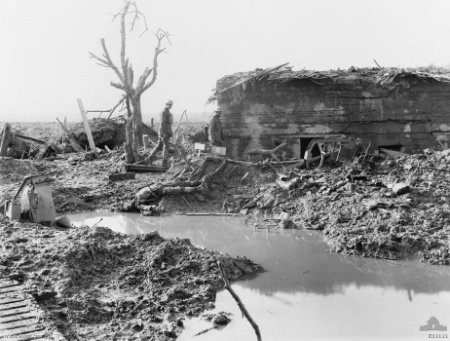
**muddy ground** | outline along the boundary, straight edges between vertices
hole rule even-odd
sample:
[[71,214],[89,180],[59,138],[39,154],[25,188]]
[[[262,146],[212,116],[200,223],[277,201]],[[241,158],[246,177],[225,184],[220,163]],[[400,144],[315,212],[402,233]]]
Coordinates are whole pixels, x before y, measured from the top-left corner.
[[[265,162],[243,163],[229,162],[223,165],[223,159],[191,155],[172,154],[172,165],[166,173],[138,173],[134,180],[110,181],[109,175],[124,171],[123,155],[120,150],[94,156],[87,154],[61,154],[51,161],[0,159],[0,205],[17,190],[24,176],[31,173],[53,173],[52,192],[58,214],[93,210],[122,211],[133,200],[137,191],[150,184],[174,180],[186,180],[203,165],[203,171],[197,174],[199,178],[222,167],[214,176],[210,191],[165,197],[159,203],[165,214],[178,214],[198,212],[216,212],[246,215],[255,228],[265,228],[269,234],[280,228],[301,228],[322,230],[332,252],[390,259],[412,259],[439,265],[449,265],[450,231],[450,176],[448,170],[450,151],[427,150],[422,154],[393,159],[379,157],[363,162],[345,162],[307,170],[301,163],[276,165]],[[167,339],[176,337],[182,329],[182,318],[199,315],[214,304],[215,292],[224,287],[215,261],[220,260],[227,265],[227,273],[232,280],[256,271],[259,267],[250,261],[195,248],[186,240],[165,240],[157,235],[128,236],[114,233],[105,226],[58,229],[20,222],[14,222],[0,215],[3,229],[3,252],[0,260],[3,273],[23,279],[47,314],[48,319],[70,340],[115,339]]]
[[45,313],[43,318],[52,328],[56,328],[69,340],[166,340],[176,338],[183,328],[183,319],[198,315],[214,306],[216,292],[224,287],[224,283],[217,264],[219,260],[225,269],[228,278],[236,279],[259,270],[258,265],[245,258],[232,258],[227,255],[194,247],[187,239],[165,240],[156,233],[151,233],[132,236],[115,233],[106,227],[96,226],[62,230],[31,223],[13,222],[1,214],[0,221],[2,228],[2,249],[0,263],[2,277],[10,277],[25,285],[26,292],[31,293]]

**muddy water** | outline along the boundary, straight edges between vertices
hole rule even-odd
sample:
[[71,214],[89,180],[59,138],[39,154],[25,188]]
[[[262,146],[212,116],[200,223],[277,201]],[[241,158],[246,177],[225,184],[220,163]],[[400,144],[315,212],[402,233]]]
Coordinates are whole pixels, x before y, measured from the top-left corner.
[[[99,224],[123,233],[139,233],[157,230],[163,236],[188,238],[196,245],[228,253],[233,256],[247,256],[262,265],[266,270],[256,276],[232,283],[234,288],[259,326],[264,340],[285,340],[338,339],[347,340],[388,339],[399,340],[408,339],[427,340],[430,334],[450,334],[444,331],[420,331],[420,327],[425,325],[433,315],[441,324],[450,328],[450,268],[411,262],[398,261],[394,262],[333,254],[328,253],[320,232],[301,230],[284,230],[276,232],[255,232],[252,226],[245,226],[242,219],[226,217],[197,217],[183,216],[161,217],[146,217],[130,214],[109,214],[89,213],[72,215],[71,220],[75,225],[82,224],[92,225],[103,219]],[[226,290],[217,295],[216,311],[225,311],[234,313],[233,321],[221,330],[211,330],[201,335],[193,337],[197,333],[209,327],[209,323],[197,319],[185,321],[185,330],[179,340],[257,340],[248,322],[243,318],[236,304]]]

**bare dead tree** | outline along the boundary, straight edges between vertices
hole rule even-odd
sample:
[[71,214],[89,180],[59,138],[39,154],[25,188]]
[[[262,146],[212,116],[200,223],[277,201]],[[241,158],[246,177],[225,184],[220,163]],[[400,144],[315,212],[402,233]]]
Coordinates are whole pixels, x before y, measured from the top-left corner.
[[165,38],[170,44],[169,33],[160,29],[155,33],[157,41],[153,58],[153,65],[151,68],[147,67],[134,85],[134,73],[133,68],[126,54],[126,18],[128,14],[133,15],[130,28],[130,32],[134,30],[136,21],[143,18],[145,25],[145,29],[141,36],[148,29],[145,17],[139,10],[135,2],[127,1],[123,9],[114,16],[113,21],[116,17],[120,17],[121,37],[121,46],[120,57],[121,69],[115,65],[111,58],[105,43],[105,39],[101,39],[103,53],[101,57],[89,52],[92,58],[98,61],[99,65],[110,68],[114,71],[120,81],[116,82],[111,82],[110,85],[124,92],[124,98],[127,109],[126,136],[126,155],[128,163],[138,162],[141,158],[138,153],[138,149],[142,144],[142,123],[141,100],[141,95],[155,83],[158,75],[158,57],[166,49],[161,47]]

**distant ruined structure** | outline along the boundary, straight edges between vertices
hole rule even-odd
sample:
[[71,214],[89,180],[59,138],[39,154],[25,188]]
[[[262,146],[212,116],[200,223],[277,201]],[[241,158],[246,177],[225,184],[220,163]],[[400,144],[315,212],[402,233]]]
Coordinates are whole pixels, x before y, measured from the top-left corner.
[[396,68],[368,68],[358,69],[353,67],[348,70],[333,70],[321,72],[304,70],[294,71],[284,65],[266,70],[258,69],[254,71],[230,75],[218,80],[215,97],[219,108],[223,111],[222,120],[229,156],[243,157],[247,150],[257,148],[272,149],[284,140],[289,143],[284,149],[288,157],[302,158],[307,145],[313,138],[339,134],[362,139],[366,147],[371,141],[371,151],[382,148],[410,153],[419,153],[428,147],[437,149],[443,146],[447,148],[450,144],[450,70],[439,68],[400,69]]

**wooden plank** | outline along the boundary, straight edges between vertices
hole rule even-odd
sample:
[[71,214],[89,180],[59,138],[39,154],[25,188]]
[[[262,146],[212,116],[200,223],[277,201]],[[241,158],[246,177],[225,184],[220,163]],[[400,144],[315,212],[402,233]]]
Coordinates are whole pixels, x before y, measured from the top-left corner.
[[16,133],[15,136],[23,139],[28,140],[41,144],[45,145],[49,143],[43,140],[32,137],[27,136],[19,133]]
[[168,168],[167,167],[163,167],[151,165],[135,165],[127,164],[126,167],[126,171],[129,172],[163,172],[167,171]]
[[0,312],[7,311],[15,308],[26,307],[27,305],[27,301],[25,300],[20,300],[22,301],[18,301],[14,302],[5,304],[0,304]]
[[18,292],[23,289],[23,286],[21,285],[17,286],[14,286],[2,288],[0,288],[0,294],[8,293],[13,292]]
[[26,327],[31,326],[35,326],[38,322],[37,323],[37,318],[32,318],[28,319],[25,319],[8,323],[0,324],[0,331],[3,330],[9,330],[13,329]]
[[25,298],[23,295],[16,293],[15,293],[8,295],[9,294],[0,295],[0,304],[3,304],[15,302],[25,300]]
[[[43,330],[44,331],[36,331],[20,335],[19,339],[19,335],[16,335],[11,337],[5,338],[7,339],[3,338],[0,340],[22,341],[41,341],[50,340],[54,341],[56,339],[48,339],[49,335],[47,331]],[[57,339],[60,340],[62,339]]]
[[30,312],[22,314],[9,316],[1,318],[0,319],[0,323],[1,325],[10,323],[18,321],[21,321],[32,320],[36,318],[36,313],[35,313]]
[[31,310],[27,307],[23,307],[25,308],[19,308],[15,309],[7,310],[3,312],[0,312],[0,318],[8,317],[14,315],[25,313],[31,312],[29,311]]
[[118,181],[127,180],[131,180],[136,178],[136,173],[134,172],[127,172],[129,173],[117,174],[113,174],[109,175],[109,181]]
[[4,337],[8,337],[16,336],[16,339],[20,334],[20,339],[22,339],[29,335],[31,336],[34,335],[42,335],[46,333],[46,331],[43,327],[39,326],[30,326],[28,327],[24,327],[15,329],[7,330],[0,330],[0,336]]
[[4,307],[5,305],[19,303],[26,301],[24,297],[16,296],[18,297],[14,297],[4,298],[0,299],[0,308]]
[[96,147],[88,121],[84,107],[83,103],[82,103],[81,99],[77,99],[83,120],[85,131],[89,141],[90,149],[95,152],[96,151]]

